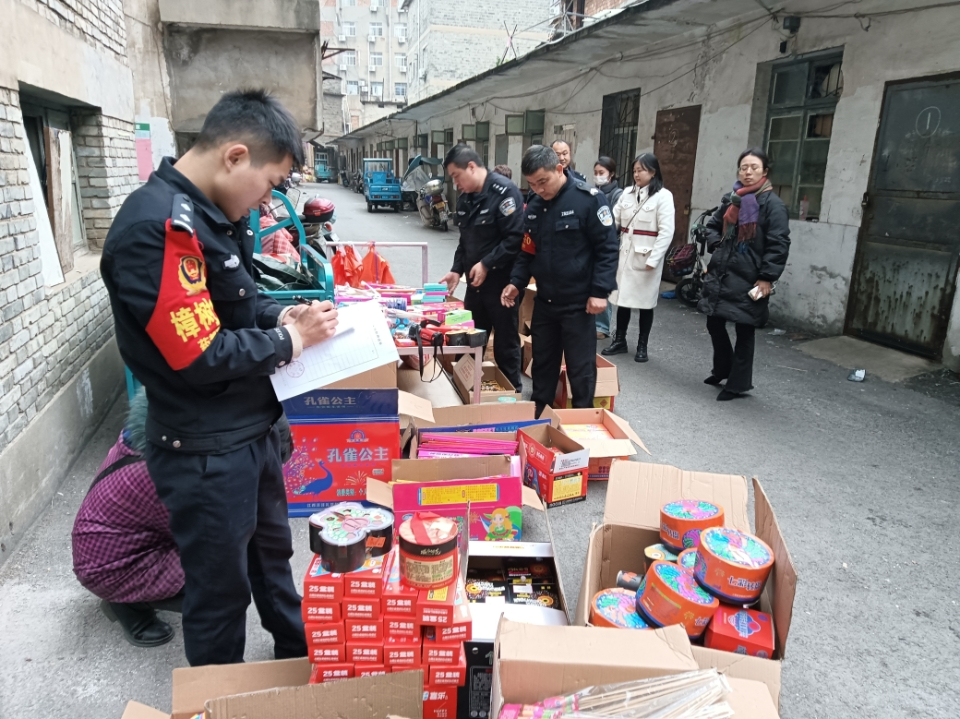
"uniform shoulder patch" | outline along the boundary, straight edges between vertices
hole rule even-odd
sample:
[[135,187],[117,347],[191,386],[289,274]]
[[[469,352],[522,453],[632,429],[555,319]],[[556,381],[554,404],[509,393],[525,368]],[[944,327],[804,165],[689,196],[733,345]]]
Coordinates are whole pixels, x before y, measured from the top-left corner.
[[577,188],[594,196],[598,194],[599,190],[595,187],[590,186],[587,182],[580,180],[575,180],[575,185]]
[[517,209],[515,200],[511,197],[507,197],[504,201],[500,203],[499,208],[500,213],[505,216],[509,216],[513,214]]
[[598,209],[597,214],[598,218],[603,225],[608,227],[613,225],[613,218],[612,213],[609,207],[605,205]]

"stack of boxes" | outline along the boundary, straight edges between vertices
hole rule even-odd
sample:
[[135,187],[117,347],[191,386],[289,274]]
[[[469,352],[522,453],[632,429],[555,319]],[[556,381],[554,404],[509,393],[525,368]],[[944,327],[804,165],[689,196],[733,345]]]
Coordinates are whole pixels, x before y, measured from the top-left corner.
[[311,683],[416,670],[424,671],[424,719],[452,719],[456,713],[458,688],[464,686],[466,679],[466,658],[463,643],[471,638],[471,617],[462,578],[451,586],[430,590],[419,590],[403,583],[399,571],[398,548],[394,547],[387,555],[367,560],[361,569],[345,574],[330,573],[324,566],[319,556],[315,556],[308,569],[304,583],[303,611],[309,658],[312,664]]

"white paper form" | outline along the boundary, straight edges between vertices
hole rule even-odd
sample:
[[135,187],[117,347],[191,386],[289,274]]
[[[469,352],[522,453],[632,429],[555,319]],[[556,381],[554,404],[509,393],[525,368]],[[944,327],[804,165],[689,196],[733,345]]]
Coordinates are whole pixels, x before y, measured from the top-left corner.
[[282,401],[326,385],[399,360],[398,354],[379,303],[372,301],[339,308],[337,333],[331,338],[319,344],[306,348],[299,357],[283,367],[279,367],[271,378],[278,399]]

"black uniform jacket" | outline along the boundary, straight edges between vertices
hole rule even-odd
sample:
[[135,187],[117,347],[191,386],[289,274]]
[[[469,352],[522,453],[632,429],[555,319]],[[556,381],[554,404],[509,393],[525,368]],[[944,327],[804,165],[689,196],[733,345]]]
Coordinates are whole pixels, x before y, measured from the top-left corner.
[[611,210],[604,195],[584,182],[568,179],[558,194],[548,202],[537,196],[528,204],[524,216],[525,238],[511,276],[511,284],[522,290],[533,276],[537,282],[537,298],[559,308],[573,307],[585,308],[589,297],[606,298],[616,287],[619,247],[617,233]]
[[523,198],[521,192],[512,181],[496,173],[488,172],[482,190],[476,193],[464,193],[458,199],[455,221],[460,231],[460,243],[457,248],[451,270],[462,275],[468,273],[477,262],[482,262],[489,274],[503,279],[502,284],[506,284],[523,240]]
[[766,324],[769,314],[769,297],[754,301],[747,295],[758,280],[775,281],[782,275],[788,258],[790,242],[788,212],[782,200],[771,191],[758,194],[759,214],[755,238],[740,245],[736,238],[736,228],[729,228],[727,237],[723,236],[723,216],[730,204],[729,194],[724,197],[719,208],[706,224],[708,250],[712,253],[704,283],[699,309],[707,315],[720,317],[729,321],[762,327]]
[[276,368],[292,360],[293,344],[289,330],[277,326],[282,306],[258,292],[253,276],[252,257],[255,240],[246,220],[234,224],[166,158],[144,186],[132,193],[122,206],[106,238],[100,269],[111,301],[120,353],[128,368],[146,388],[148,399],[147,439],[157,445],[191,454],[217,454],[232,451],[265,434],[282,413],[269,378]]

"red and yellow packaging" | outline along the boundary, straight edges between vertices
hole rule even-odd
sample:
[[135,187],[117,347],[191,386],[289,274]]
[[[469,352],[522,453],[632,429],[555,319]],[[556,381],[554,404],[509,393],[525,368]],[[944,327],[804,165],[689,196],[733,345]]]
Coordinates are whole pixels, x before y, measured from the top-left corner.
[[757,537],[731,528],[715,527],[706,530],[701,534],[694,574],[701,586],[718,598],[733,604],[751,604],[759,599],[774,562],[773,552],[769,546]]
[[372,641],[356,641],[346,643],[346,661],[361,664],[382,664],[384,654],[382,642]]
[[337,622],[324,624],[314,623],[305,623],[305,632],[307,644],[311,646],[319,646],[329,644],[344,644],[345,640],[344,622]]
[[438,686],[443,685],[460,686],[464,686],[466,679],[466,659],[462,650],[459,654],[459,660],[455,665],[445,664],[429,665],[427,674],[424,679],[425,683]]
[[724,522],[724,512],[722,508],[709,502],[698,500],[679,500],[663,505],[660,511],[660,537],[665,546],[677,554],[683,550],[699,546],[701,531],[713,527],[722,527]]
[[390,636],[395,638],[399,638],[420,636],[421,626],[413,617],[395,616],[388,615],[383,618],[384,636]]
[[434,628],[427,628],[424,633],[423,640],[422,660],[423,664],[450,665],[456,665],[463,656],[463,642],[445,643],[437,642],[435,638],[436,634]]
[[312,668],[311,675],[309,681],[310,684],[315,684],[346,679],[354,677],[354,664],[341,663],[343,664],[315,664]]
[[707,628],[704,639],[705,646],[709,648],[763,658],[772,658],[775,646],[775,633],[773,620],[771,616],[763,612],[721,605]]
[[314,664],[337,664],[346,662],[346,654],[345,645],[330,645],[308,646],[308,657],[310,662]]
[[423,719],[455,719],[457,714],[457,686],[447,686],[425,685],[423,693]]
[[417,607],[418,619],[422,625],[448,626],[454,623],[456,606],[461,603],[466,604],[466,594],[463,580],[458,578],[455,585],[429,590],[421,590],[418,597]]
[[343,574],[343,597],[364,598],[377,598],[382,597],[384,577],[384,564],[385,556],[369,557],[362,567],[356,571]]
[[355,677],[380,676],[390,673],[389,668],[383,664],[369,664],[357,663],[355,666]]
[[388,665],[395,671],[401,667],[405,669],[418,668],[422,665],[421,657],[422,647],[420,637],[399,638],[387,637],[384,641],[384,663]]
[[395,546],[387,556],[384,565],[384,583],[381,602],[382,611],[384,615],[399,615],[415,617],[417,613],[417,601],[419,594],[419,590],[401,583],[398,555],[399,548]]
[[329,572],[323,565],[320,555],[314,555],[304,579],[304,601],[338,603],[342,600],[344,593],[343,575]]
[[353,619],[348,619],[344,621],[346,642],[361,641],[373,641],[382,642],[384,634],[383,630],[384,626],[384,619],[373,620]]
[[456,521],[432,512],[415,512],[413,516],[403,521],[398,528],[399,560],[400,574],[404,583],[422,590],[441,589],[456,582],[459,567],[458,554],[459,527]]
[[341,607],[340,603],[318,602],[304,600],[302,603],[302,617],[305,623],[334,623],[339,622],[342,618]]
[[379,600],[374,598],[368,599],[345,597],[342,604],[342,614],[344,619],[373,620],[379,620],[381,615],[381,604]]
[[643,618],[658,627],[678,624],[683,625],[689,637],[695,639],[701,636],[719,606],[718,600],[702,589],[697,583],[692,574],[669,562],[655,561],[645,576],[642,591],[637,593],[636,606],[637,610]]

